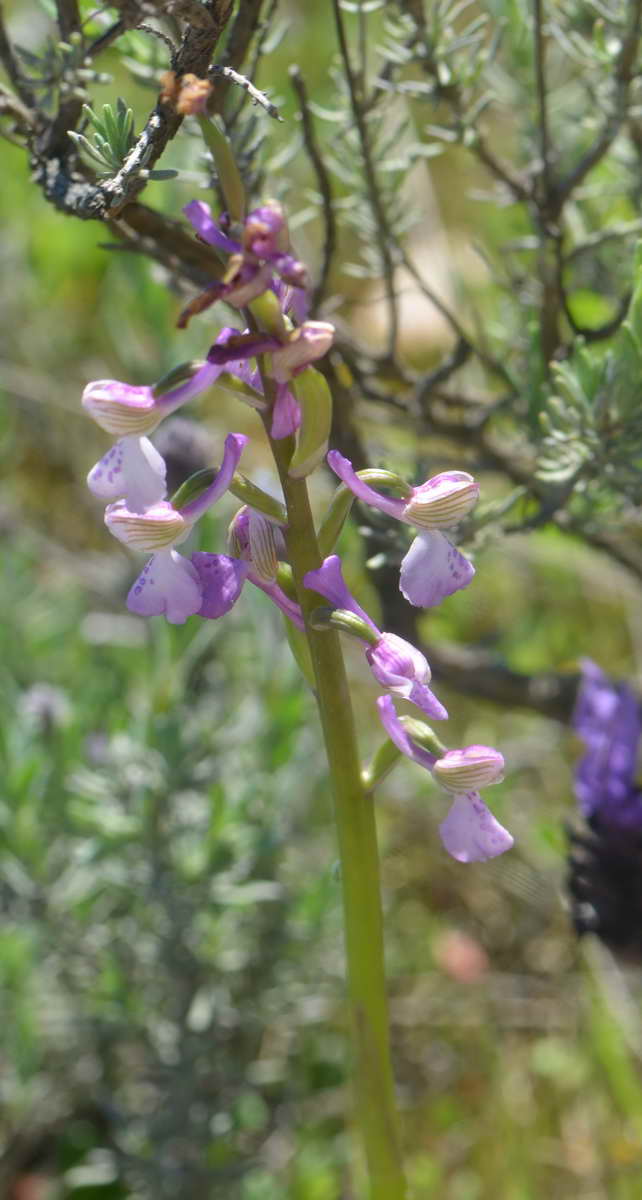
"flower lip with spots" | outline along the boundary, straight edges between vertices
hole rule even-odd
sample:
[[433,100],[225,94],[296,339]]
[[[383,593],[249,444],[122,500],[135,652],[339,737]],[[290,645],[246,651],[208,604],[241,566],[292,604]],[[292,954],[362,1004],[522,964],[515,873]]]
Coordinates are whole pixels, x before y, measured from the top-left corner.
[[407,600],[415,606],[427,608],[436,606],[445,598],[469,584],[474,575],[474,568],[467,558],[459,552],[442,531],[456,524],[475,506],[479,495],[479,485],[468,473],[456,471],[443,472],[415,488],[409,486],[406,498],[389,497],[378,492],[361,479],[348,460],[337,451],[330,451],[327,457],[328,465],[358,499],[420,530],[401,563],[400,589]]
[[[485,804],[475,787],[465,786],[473,778],[479,787],[499,780],[503,764],[502,756],[491,748],[474,746],[459,750],[448,751],[445,756],[438,756],[419,744],[410,734],[403,719],[398,716],[391,696],[381,696],[377,701],[379,716],[386,733],[401,752],[427,770],[453,795],[451,808],[439,827],[442,843],[450,855],[461,862],[484,861],[504,853],[513,845],[513,837],[495,818]],[[447,786],[437,772],[437,765],[450,755],[459,773],[459,779],[465,788],[454,791],[455,774],[446,772],[448,779]],[[466,763],[466,772],[462,775],[462,763]]]
[[127,604],[130,611],[145,616],[165,614],[170,623],[182,624],[189,616],[198,612],[203,602],[203,588],[198,572],[193,563],[177,553],[174,547],[185,539],[195,521],[227,491],[248,438],[240,434],[229,434],[226,439],[223,460],[214,480],[200,496],[176,510],[168,501],[161,501],[141,512],[131,511],[124,500],[108,506],[104,520],[113,535],[134,549],[152,552],[152,556],[128,593]]

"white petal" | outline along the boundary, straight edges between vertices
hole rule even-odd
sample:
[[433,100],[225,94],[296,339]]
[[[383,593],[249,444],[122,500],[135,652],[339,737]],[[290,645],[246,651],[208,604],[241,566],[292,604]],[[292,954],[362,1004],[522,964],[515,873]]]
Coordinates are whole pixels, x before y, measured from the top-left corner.
[[101,499],[112,500],[121,498],[125,491],[125,483],[123,471],[124,447],[124,440],[120,440],[114,444],[100,460],[96,463],[87,476],[87,484],[92,493]]
[[190,616],[198,612],[202,602],[202,588],[196,568],[174,549],[157,553],[148,562],[128,594],[127,605],[130,611],[145,616],[165,614],[169,623],[182,624]]
[[467,558],[456,549],[444,534],[438,531],[422,532],[412,543],[401,565],[400,588],[405,598],[412,604],[418,607],[427,608],[436,606],[445,598],[468,584],[475,574],[474,568]]
[[446,850],[456,859],[461,862],[484,861],[499,855],[510,849],[513,844],[513,839],[509,832],[496,820],[477,792],[470,792],[456,797],[445,819],[439,827],[442,842]]
[[130,511],[144,512],[146,508],[163,499],[166,494],[166,465],[163,458],[147,437],[135,438],[129,437],[122,440],[124,447],[123,470],[126,487],[124,494]]
[[124,498],[130,511],[141,512],[164,498],[166,494],[166,466],[162,457],[147,437],[121,437],[88,473],[87,484],[93,494],[105,500],[111,500]]

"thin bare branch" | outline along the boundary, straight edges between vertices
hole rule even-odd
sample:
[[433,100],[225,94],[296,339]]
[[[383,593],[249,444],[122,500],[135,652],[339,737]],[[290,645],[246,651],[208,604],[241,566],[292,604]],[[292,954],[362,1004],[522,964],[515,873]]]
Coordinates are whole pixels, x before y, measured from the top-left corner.
[[56,0],[57,22],[62,41],[68,41],[71,34],[80,30],[81,26],[81,21],[78,7],[77,0]]
[[247,77],[239,73],[230,67],[216,64],[212,64],[209,69],[208,74],[217,78],[221,78],[242,88],[251,98],[253,102],[261,107],[274,119],[282,121],[278,109],[263,92],[258,89]]
[[[0,116],[8,115],[12,117],[15,125],[26,135],[32,134],[35,129],[36,117],[32,110],[26,107],[19,98],[0,84]],[[23,143],[11,138],[3,129],[2,136],[21,145]]]
[[498,181],[504,184],[515,200],[524,203],[529,203],[531,199],[531,191],[526,181],[519,177],[508,165],[504,163],[489,149],[485,140],[480,133],[476,132],[470,148],[472,152],[494,177]]
[[472,351],[486,367],[509,384],[512,382],[504,365],[486,352],[464,329],[456,316],[445,303],[424,280],[414,263],[404,248],[398,245],[398,250],[400,261],[415,281],[423,294],[435,307],[449,324],[460,342],[466,342]]
[[334,211],[332,186],[330,176],[318,146],[308,102],[307,90],[298,66],[291,66],[290,77],[299,101],[304,143],[307,154],[314,170],[321,199],[321,207],[324,226],[323,255],[319,277],[312,296],[311,307],[313,313],[317,311],[324,297],[337,240],[336,220]]
[[222,64],[238,70],[244,62],[251,42],[260,24],[262,7],[265,0],[246,0],[239,7],[229,32],[222,61]]
[[540,166],[541,190],[540,201],[546,209],[553,190],[553,182],[551,172],[551,150],[548,111],[548,95],[545,68],[545,49],[543,7],[543,0],[533,0],[533,29],[535,76],[535,90],[538,116],[537,125],[540,142],[540,150],[541,162]]
[[340,52],[349,92],[352,112],[358,134],[369,200],[378,230],[383,279],[386,296],[388,316],[388,357],[394,358],[398,335],[398,313],[394,282],[394,265],[391,248],[393,242],[379,188],[371,152],[369,135],[361,97],[358,91],[356,78],[353,69],[339,0],[333,0],[333,9]]
[[[244,63],[253,39],[259,33],[248,72],[252,78],[256,77],[264,36],[269,28],[275,5],[271,4],[266,18],[262,23],[261,19],[264,0],[248,0],[247,3],[239,5],[236,16],[229,34],[225,48],[222,65],[238,70]],[[229,84],[225,79],[221,79],[211,100],[211,111],[222,113],[229,89]],[[243,97],[232,113],[226,113],[226,122],[228,129],[232,128],[239,116],[243,105]]]
[[127,29],[124,20],[117,20],[92,43],[87,48],[86,53],[86,57],[93,58],[106,49]]
[[108,221],[108,227],[130,248],[138,248],[171,270],[175,278],[204,287],[220,274],[221,268],[220,260],[212,248],[195,238],[182,223],[138,202],[134,202],[127,205],[118,218]]
[[464,335],[458,341],[452,353],[447,356],[437,368],[422,377],[417,381],[414,391],[414,406],[423,408],[430,395],[439,384],[443,383],[469,359],[472,347]]

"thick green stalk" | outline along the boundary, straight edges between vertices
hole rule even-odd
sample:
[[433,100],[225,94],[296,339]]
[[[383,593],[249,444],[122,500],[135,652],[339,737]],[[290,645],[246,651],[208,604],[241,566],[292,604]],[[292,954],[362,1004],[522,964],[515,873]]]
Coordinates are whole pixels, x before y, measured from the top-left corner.
[[[316,691],[333,787],[341,864],[349,997],[354,1041],[357,1118],[364,1146],[370,1181],[370,1200],[402,1200],[407,1194],[400,1157],[390,1052],[383,947],[378,848],[373,802],[366,794],[361,779],[352,706],[338,634],[333,631],[316,631],[308,626],[307,633],[316,682]],[[303,575],[321,564],[305,479],[291,479],[287,470],[292,448],[290,439],[272,443],[288,512],[287,545],[297,593],[307,620],[319,600],[303,586]]]

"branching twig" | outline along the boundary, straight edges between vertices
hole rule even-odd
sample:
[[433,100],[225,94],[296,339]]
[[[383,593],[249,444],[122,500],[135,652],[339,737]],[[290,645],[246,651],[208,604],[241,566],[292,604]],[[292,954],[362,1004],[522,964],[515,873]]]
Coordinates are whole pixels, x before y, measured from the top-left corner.
[[570,195],[578,186],[589,172],[597,165],[607,152],[627,117],[631,84],[635,73],[635,64],[640,42],[642,19],[642,0],[629,0],[629,24],[627,33],[623,38],[615,67],[615,96],[612,110],[608,115],[601,131],[594,143],[578,162],[559,183],[556,189],[555,199],[558,213]]
[[396,244],[400,261],[415,281],[423,294],[441,314],[451,327],[460,342],[466,342],[471,350],[488,369],[508,383],[512,383],[505,366],[475,343],[474,339],[464,330],[458,319],[445,303],[424,280],[414,263],[404,248]]
[[[254,37],[258,32],[249,68],[249,76],[256,79],[263,48],[263,44],[275,11],[277,0],[272,0],[265,19],[261,22],[263,0],[257,7],[254,0],[249,5],[240,5],[234,27],[231,32],[224,64],[236,68],[241,65]],[[213,110],[220,112],[229,87],[223,80],[223,86],[218,88],[213,104]],[[243,107],[243,97],[234,110],[226,115],[226,123],[228,130],[232,129],[238,120]],[[238,62],[230,61],[234,56],[238,58]]]
[[414,406],[423,409],[429,396],[439,384],[443,383],[469,359],[472,348],[466,337],[461,336],[452,352],[442,362],[437,368],[422,377],[417,381],[414,391]]
[[[25,106],[18,97],[0,85],[0,115],[11,115],[18,126],[28,135],[32,134],[35,130],[36,117],[34,112]],[[2,136],[8,136],[3,132]]]
[[208,71],[209,75],[231,82],[242,88],[251,98],[253,102],[261,107],[274,119],[281,121],[282,119],[277,108],[264,93],[254,86],[250,79],[227,66],[212,64]]
[[547,86],[545,72],[545,46],[543,24],[543,0],[533,0],[533,26],[535,77],[535,91],[537,104],[541,162],[540,167],[540,175],[542,186],[540,202],[546,210],[553,191],[553,182],[551,172],[551,153],[548,112]]
[[106,49],[127,29],[124,20],[117,20],[92,43],[86,48],[86,57],[93,58]]
[[[147,179],[146,173],[159,158],[180,127],[182,119],[170,103],[159,99],[136,142],[119,171],[114,177],[99,185],[88,182],[86,178],[70,169],[71,150],[59,145],[59,114],[54,123],[37,142],[33,158],[34,177],[48,200],[61,210],[84,219],[102,220],[116,217],[145,187]],[[205,76],[211,56],[231,8],[231,0],[221,0],[217,4],[202,8],[201,12],[209,17],[209,25],[189,26],[177,56],[175,68],[177,75],[192,73],[200,77]]]
[[592,252],[611,240],[619,240],[642,232],[642,218],[620,225],[613,225],[609,227],[595,230],[592,234],[587,235],[584,240],[564,255],[564,265],[568,266],[584,255]]

